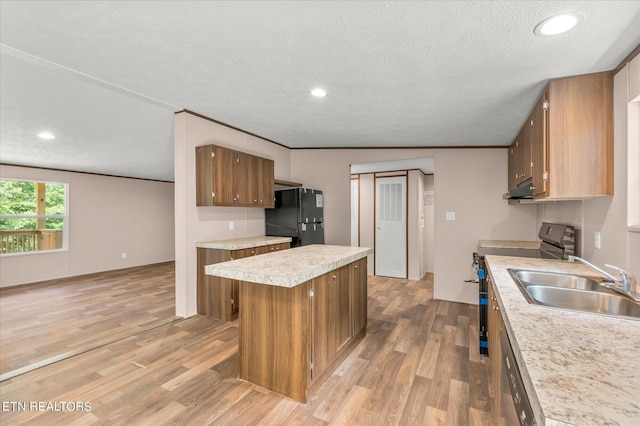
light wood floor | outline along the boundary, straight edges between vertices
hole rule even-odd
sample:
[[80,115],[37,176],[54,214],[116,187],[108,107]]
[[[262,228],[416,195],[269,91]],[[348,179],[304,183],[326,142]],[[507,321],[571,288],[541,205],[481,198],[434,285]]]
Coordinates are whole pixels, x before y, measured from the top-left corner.
[[175,268],[173,262],[162,263],[49,281],[31,285],[19,286],[0,289],[0,379],[2,380],[35,367],[67,357],[175,320]]
[[[0,383],[0,397],[3,402],[26,403],[26,412],[16,408],[1,413],[2,424],[27,424],[190,425],[491,425],[486,369],[487,360],[478,356],[477,307],[467,305],[433,300],[432,276],[419,281],[369,277],[369,313],[367,335],[306,405],[291,400],[236,379],[238,322],[228,323],[197,316],[155,328]],[[29,410],[29,401],[90,403],[91,411],[61,412]]]

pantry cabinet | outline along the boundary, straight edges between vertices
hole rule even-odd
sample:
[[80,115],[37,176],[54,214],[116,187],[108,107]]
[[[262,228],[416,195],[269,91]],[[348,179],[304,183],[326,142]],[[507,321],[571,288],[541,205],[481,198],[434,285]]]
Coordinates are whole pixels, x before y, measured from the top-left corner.
[[274,161],[238,151],[214,145],[196,146],[196,206],[233,206],[274,208]]
[[530,181],[534,198],[541,201],[571,199],[583,199],[613,194],[613,76],[610,71],[553,80],[546,87],[513,144],[509,148],[508,178],[509,190]]

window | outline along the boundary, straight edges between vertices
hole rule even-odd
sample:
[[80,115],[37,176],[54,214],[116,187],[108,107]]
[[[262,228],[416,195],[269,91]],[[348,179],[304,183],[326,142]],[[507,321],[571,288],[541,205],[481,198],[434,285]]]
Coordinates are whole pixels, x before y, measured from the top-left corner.
[[40,182],[0,179],[0,229],[1,255],[20,253],[33,253],[51,250],[66,249],[67,209],[67,187],[66,183]]

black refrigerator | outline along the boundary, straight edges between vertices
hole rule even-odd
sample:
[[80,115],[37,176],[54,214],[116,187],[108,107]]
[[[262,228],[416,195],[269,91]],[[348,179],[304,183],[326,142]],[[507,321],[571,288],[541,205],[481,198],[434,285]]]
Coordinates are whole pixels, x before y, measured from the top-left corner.
[[323,203],[323,191],[303,188],[292,188],[294,189],[279,190],[275,191],[275,209],[265,209],[266,235],[271,236],[277,236],[292,237],[291,247],[315,244],[324,244]]

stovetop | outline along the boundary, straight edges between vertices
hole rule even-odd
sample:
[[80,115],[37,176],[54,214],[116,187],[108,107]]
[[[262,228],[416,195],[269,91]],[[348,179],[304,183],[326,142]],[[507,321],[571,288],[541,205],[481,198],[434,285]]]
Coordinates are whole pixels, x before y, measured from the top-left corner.
[[504,247],[478,247],[477,253],[482,256],[489,255],[511,256],[518,257],[525,257],[540,258],[542,257],[541,252],[539,248],[526,248]]
[[489,255],[496,255],[520,257],[545,258],[552,259],[562,259],[570,255],[575,253],[575,231],[573,226],[567,225],[543,222],[538,234],[542,241],[500,240],[479,240],[476,254],[482,256]]

